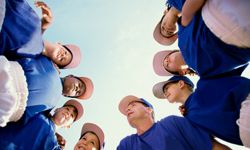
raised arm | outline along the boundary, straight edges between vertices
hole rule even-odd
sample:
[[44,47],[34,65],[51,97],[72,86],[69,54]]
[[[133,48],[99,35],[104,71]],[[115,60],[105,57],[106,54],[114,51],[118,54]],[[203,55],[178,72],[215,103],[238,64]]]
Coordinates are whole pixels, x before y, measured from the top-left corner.
[[190,22],[197,11],[200,10],[206,1],[207,0],[186,0],[183,6],[182,11],[182,18],[181,22],[182,26],[187,26]]
[[35,6],[39,8],[41,8],[42,12],[41,25],[41,29],[43,34],[44,32],[49,26],[52,22],[52,17],[53,19],[52,14],[52,12],[48,6],[47,5],[47,4],[41,1],[35,1]]

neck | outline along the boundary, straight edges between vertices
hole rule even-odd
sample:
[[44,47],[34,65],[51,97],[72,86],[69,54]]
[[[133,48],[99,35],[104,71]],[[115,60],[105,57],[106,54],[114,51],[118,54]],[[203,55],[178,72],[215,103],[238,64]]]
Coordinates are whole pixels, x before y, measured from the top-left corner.
[[44,55],[50,58],[50,56],[55,48],[55,45],[47,41],[44,41],[44,49],[42,53]]
[[144,133],[153,126],[154,122],[154,121],[151,117],[150,119],[142,120],[137,121],[134,125],[135,129],[136,128],[138,136],[139,135],[140,135]]
[[56,132],[59,128],[62,128],[58,125],[57,125],[53,117],[51,119],[55,126],[55,128]]
[[183,93],[180,97],[178,102],[182,104],[186,104],[185,103],[188,98],[192,93],[191,91],[187,90],[184,92]]

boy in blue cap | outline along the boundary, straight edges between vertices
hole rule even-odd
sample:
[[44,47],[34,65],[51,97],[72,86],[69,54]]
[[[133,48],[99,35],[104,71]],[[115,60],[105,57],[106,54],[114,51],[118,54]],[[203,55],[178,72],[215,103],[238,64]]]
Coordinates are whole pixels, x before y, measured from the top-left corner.
[[[154,149],[161,150],[171,149],[186,150],[201,150],[199,149],[207,150],[205,149],[212,150],[212,142],[210,136],[202,129],[196,126],[191,124],[186,118],[174,116],[169,116],[157,122],[154,121],[154,110],[152,105],[144,99],[131,95],[125,97],[121,100],[119,105],[119,109],[122,114],[126,116],[129,123],[132,127],[136,129],[137,133],[128,136],[121,140],[120,144],[118,145],[117,150],[150,150]],[[224,146],[217,143],[213,143],[215,147],[220,146],[218,147]]]
[[56,149],[60,149],[55,133],[60,128],[66,127],[69,128],[73,122],[77,121],[82,117],[83,113],[83,107],[78,101],[74,100],[68,100],[61,108],[57,108],[52,116],[46,112],[42,112],[36,115],[29,120],[28,123],[23,125],[22,122],[13,123],[7,124],[9,125],[3,128],[0,128],[0,142],[1,148],[6,149],[6,147],[16,147],[23,150],[32,149],[37,149],[35,150],[42,149],[47,150]]
[[[226,76],[218,78],[208,79],[201,79],[198,81],[196,90],[193,93],[193,84],[187,77],[183,76],[172,76],[169,80],[162,82],[156,84],[153,88],[153,92],[156,97],[162,99],[168,99],[168,101],[172,103],[174,102],[181,103],[184,107],[186,111],[184,115],[187,119],[196,125],[204,129],[212,135],[234,144],[243,145],[242,143],[244,139],[241,139],[239,132],[239,128],[236,123],[236,121],[240,116],[241,103],[246,100],[248,95],[250,92],[250,80],[246,78],[238,76]],[[249,135],[249,129],[244,131]],[[244,121],[248,120],[250,119],[245,118]],[[247,145],[244,143],[245,147]],[[244,120],[240,118],[240,120]]]

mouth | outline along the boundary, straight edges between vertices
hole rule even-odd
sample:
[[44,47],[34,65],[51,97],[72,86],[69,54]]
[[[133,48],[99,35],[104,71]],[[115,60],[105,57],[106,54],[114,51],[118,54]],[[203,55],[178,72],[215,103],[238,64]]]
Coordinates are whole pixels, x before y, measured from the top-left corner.
[[84,150],[85,149],[84,145],[80,144],[82,145],[78,145],[77,148],[77,150]]
[[132,112],[128,112],[127,115],[128,117],[135,112],[130,111]]

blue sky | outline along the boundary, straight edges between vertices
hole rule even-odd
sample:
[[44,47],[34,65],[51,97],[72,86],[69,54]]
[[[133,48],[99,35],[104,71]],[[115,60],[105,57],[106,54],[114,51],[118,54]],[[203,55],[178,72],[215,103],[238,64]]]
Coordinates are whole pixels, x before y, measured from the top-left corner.
[[[154,105],[156,113],[156,121],[171,114],[180,115],[177,104],[170,104],[166,101],[156,99],[152,93],[152,86],[156,83],[168,79],[168,77],[160,77],[155,74],[152,67],[152,62],[154,54],[158,51],[168,49],[177,49],[177,43],[170,47],[164,47],[155,42],[152,35],[153,30],[163,13],[165,1],[145,0],[73,0],[47,0],[46,2],[53,11],[54,20],[52,26],[44,33],[44,39],[52,42],[73,43],[81,47],[83,58],[80,66],[74,69],[62,71],[62,76],[72,74],[89,77],[93,80],[95,88],[93,95],[89,100],[81,101],[85,109],[85,115],[69,129],[60,129],[59,131],[67,140],[66,150],[72,149],[79,138],[82,125],[86,122],[92,122],[101,126],[105,133],[106,144],[105,149],[110,150],[115,149],[121,139],[130,134],[135,133],[135,130],[129,126],[125,117],[119,112],[118,107],[119,102],[124,96],[132,94],[147,99]],[[62,97],[58,105],[61,106],[67,99]],[[250,75],[250,67],[244,72],[244,76]],[[243,149],[242,147],[230,145],[234,149]],[[192,80],[196,82],[198,78],[192,76]],[[30,4],[33,5],[34,0],[29,0]],[[39,14],[40,10],[35,8]]]

